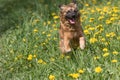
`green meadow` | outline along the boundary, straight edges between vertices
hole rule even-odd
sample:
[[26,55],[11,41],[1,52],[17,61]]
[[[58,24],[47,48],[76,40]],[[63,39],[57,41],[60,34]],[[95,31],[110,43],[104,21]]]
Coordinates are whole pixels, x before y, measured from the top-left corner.
[[58,32],[60,24],[59,15],[59,9],[58,5],[62,4],[66,4],[72,1],[70,0],[0,0],[0,80],[120,80],[120,0],[77,0],[77,2],[81,16],[80,20],[81,20],[86,40],[86,48],[83,50],[79,49],[79,48],[66,55],[62,55],[59,49],[59,36]]

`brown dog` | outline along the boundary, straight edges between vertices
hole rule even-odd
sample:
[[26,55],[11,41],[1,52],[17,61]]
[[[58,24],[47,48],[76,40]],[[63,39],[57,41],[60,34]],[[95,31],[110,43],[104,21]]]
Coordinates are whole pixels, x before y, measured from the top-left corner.
[[73,49],[78,47],[79,45],[81,49],[84,49],[85,47],[85,40],[83,32],[81,25],[80,18],[80,14],[77,8],[77,4],[74,2],[71,3],[67,5],[64,5],[60,6],[60,28],[59,32],[60,38],[60,44],[59,42],[60,46],[60,51],[61,49],[62,53],[67,53],[71,51],[71,48],[73,48]]

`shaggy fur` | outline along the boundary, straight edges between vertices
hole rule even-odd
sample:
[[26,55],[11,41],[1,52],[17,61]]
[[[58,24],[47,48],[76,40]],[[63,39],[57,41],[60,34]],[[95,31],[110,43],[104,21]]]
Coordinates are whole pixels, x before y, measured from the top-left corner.
[[64,5],[60,6],[60,27],[59,31],[60,39],[59,46],[60,44],[60,49],[62,53],[66,53],[70,52],[72,48],[73,48],[73,49],[78,47],[78,46],[82,49],[86,48],[85,47],[85,40],[83,32],[81,25],[80,18],[80,14],[77,8],[77,5],[75,3],[71,3],[67,5]]

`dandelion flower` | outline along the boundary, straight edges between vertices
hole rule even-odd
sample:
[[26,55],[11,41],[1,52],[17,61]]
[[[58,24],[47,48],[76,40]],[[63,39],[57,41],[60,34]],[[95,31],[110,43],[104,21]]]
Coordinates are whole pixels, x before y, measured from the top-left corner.
[[118,61],[115,59],[114,59],[110,62],[115,63]]
[[110,53],[105,53],[104,52],[103,57],[107,57],[109,54]]
[[101,41],[104,42],[105,42],[105,38],[102,38]]
[[109,33],[111,37],[113,37],[117,35],[113,32],[112,32],[110,33]]
[[95,68],[95,72],[98,73],[102,72],[102,68],[98,66],[98,67]]
[[113,51],[113,54],[117,55],[119,53],[117,51]]
[[66,56],[62,53],[60,56],[61,59],[62,57],[62,59]]
[[91,33],[87,30],[84,30],[84,33],[87,35]]
[[96,29],[92,27],[90,27],[90,28],[88,29],[92,31]]
[[53,12],[52,15],[53,16],[57,14]]
[[100,20],[101,20],[105,17],[103,16],[101,16],[97,19]]
[[101,57],[95,56],[94,59],[95,60],[99,59]]
[[106,20],[106,24],[111,24],[112,23],[111,20]]
[[48,34],[47,37],[50,37],[51,35],[52,34]]
[[27,60],[31,61],[33,56],[31,54],[29,55],[28,56]]
[[36,33],[38,32],[38,29],[36,29],[32,30]]
[[54,58],[50,58],[50,61],[54,62],[56,60]]
[[52,18],[57,19],[59,18],[59,16],[55,16]]
[[120,40],[120,36],[119,37],[118,35],[117,40]]
[[107,48],[103,48],[103,51],[106,52],[109,50]]
[[79,73],[74,73],[67,75],[71,77],[75,79],[76,79],[80,76]]
[[107,5],[110,5],[111,3],[112,2],[107,2]]
[[48,25],[52,23],[50,22],[49,20],[47,23]]
[[90,18],[89,22],[93,22],[95,19],[94,18]]
[[44,62],[41,58],[40,60],[39,58],[38,63],[43,63]]
[[81,69],[77,71],[81,74],[85,73],[84,72],[84,71],[85,70]]
[[36,58],[36,54],[34,54],[33,57]]
[[90,38],[90,43],[94,43],[98,41],[96,38]]
[[54,75],[50,75],[49,78],[49,80],[55,80],[55,76]]
[[85,6],[89,6],[90,5],[86,3]]
[[26,42],[26,39],[24,37],[22,41],[25,42]]

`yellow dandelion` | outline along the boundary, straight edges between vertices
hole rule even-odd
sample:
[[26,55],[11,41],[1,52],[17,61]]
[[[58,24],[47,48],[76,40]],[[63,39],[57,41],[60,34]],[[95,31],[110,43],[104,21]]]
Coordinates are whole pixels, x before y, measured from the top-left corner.
[[82,74],[85,72],[83,69],[78,70],[79,73]]
[[97,19],[100,20],[101,20],[105,17],[103,16],[101,16]]
[[85,6],[89,6],[90,5],[86,3]]
[[96,42],[99,41],[95,38],[90,38],[90,42],[91,44]]
[[52,34],[48,34],[47,37],[50,37],[51,35]]
[[110,37],[110,34],[106,34],[106,37]]
[[98,8],[95,9],[99,12],[103,9]]
[[31,54],[29,54],[27,60],[31,61],[33,57]]
[[57,40],[57,38],[55,37],[52,39]]
[[33,57],[36,58],[36,54],[34,54]]
[[14,53],[14,50],[12,49],[11,48],[10,53]]
[[107,5],[110,5],[111,3],[112,2],[107,2]]
[[62,59],[66,56],[62,53],[60,56],[61,59],[62,57]]
[[103,48],[103,51],[106,52],[109,50],[107,48]]
[[43,34],[45,34],[44,30],[42,33]]
[[95,11],[96,10],[92,9],[91,12],[94,13]]
[[50,22],[49,20],[47,23],[48,25],[52,23]]
[[119,14],[114,14],[113,12],[112,17],[117,17],[118,15]]
[[114,13],[118,13],[119,12],[119,8],[117,7],[113,7],[113,11]]
[[111,24],[112,23],[111,20],[106,20],[106,24]]
[[111,62],[113,63],[117,63],[118,61],[115,59],[114,58]]
[[93,22],[95,19],[94,18],[90,18],[89,22]]
[[111,37],[113,37],[117,35],[113,32],[111,32],[109,33]]
[[52,15],[53,16],[57,14],[53,12]]
[[49,78],[49,80],[55,80],[55,76],[54,75],[50,75]]
[[85,31],[84,29],[84,34],[86,34],[87,35],[91,33],[86,29]]
[[32,30],[36,33],[38,32],[38,29],[36,29]]
[[79,73],[72,73],[67,76],[69,76],[75,79],[76,79],[80,76]]
[[50,58],[50,61],[54,62],[56,60],[54,58]]
[[107,42],[103,43],[107,46],[109,43],[110,42]]
[[39,59],[37,62],[41,64],[45,61],[41,60],[43,59]]
[[117,18],[114,17],[111,17],[110,20],[113,21]]
[[94,36],[94,37],[101,33],[100,31],[99,31],[95,33]]
[[44,60],[42,64],[47,64]]
[[120,36],[119,37],[118,35],[117,40],[120,40]]
[[109,8],[110,7],[105,6],[103,9],[103,12],[108,12]]
[[99,59],[100,57],[99,56],[95,56],[94,59],[95,60]]
[[43,25],[46,26],[46,22],[44,22]]
[[98,2],[96,0],[92,0],[92,3],[95,4]]
[[53,16],[54,19],[58,19],[60,17],[56,15],[57,16]]
[[22,41],[25,42],[26,42],[26,39],[24,37]]
[[72,58],[70,56],[66,56],[67,60],[68,59]]
[[56,27],[56,24],[52,24],[52,27]]
[[105,53],[104,52],[103,57],[105,57],[109,56],[109,53]]
[[117,55],[119,53],[117,51],[113,51],[113,54]]
[[54,28],[55,31],[59,29],[58,28]]
[[105,38],[101,38],[101,41],[104,42],[106,41]]
[[96,29],[92,27],[90,27],[90,28],[88,29],[92,31]]
[[99,66],[97,67],[93,70],[97,73],[98,73],[102,72],[102,68]]

